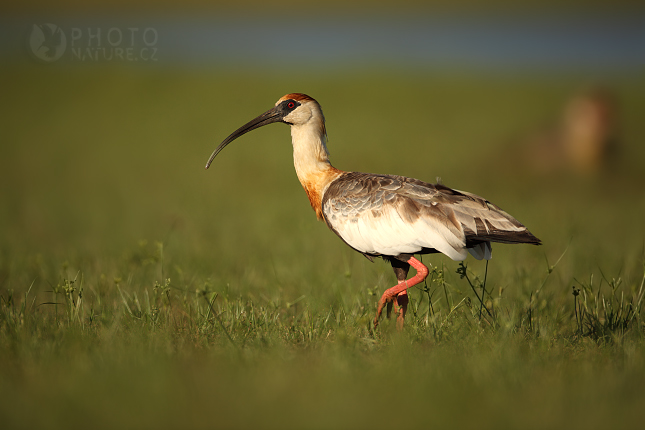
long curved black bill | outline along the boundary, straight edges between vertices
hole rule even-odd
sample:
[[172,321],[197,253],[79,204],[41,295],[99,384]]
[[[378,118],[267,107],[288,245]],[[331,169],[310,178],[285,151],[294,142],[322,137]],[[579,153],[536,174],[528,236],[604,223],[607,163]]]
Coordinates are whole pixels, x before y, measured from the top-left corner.
[[257,128],[276,122],[281,122],[284,114],[277,106],[267,111],[244,125],[235,131],[224,140],[215,150],[210,157],[204,169],[208,169],[214,159],[219,153],[225,147],[235,139]]

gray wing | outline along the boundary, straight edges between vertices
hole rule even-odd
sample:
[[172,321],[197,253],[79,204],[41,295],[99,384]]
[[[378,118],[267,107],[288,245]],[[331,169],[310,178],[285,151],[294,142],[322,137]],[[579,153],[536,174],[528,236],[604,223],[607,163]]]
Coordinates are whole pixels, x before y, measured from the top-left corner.
[[407,177],[349,172],[336,179],[325,192],[322,203],[325,219],[330,228],[354,249],[369,255],[393,255],[428,252],[441,252],[456,260],[463,260],[469,250],[476,258],[490,258],[490,242],[519,243],[541,243],[525,227],[511,216],[486,200],[473,194],[459,191],[437,184],[431,184]]

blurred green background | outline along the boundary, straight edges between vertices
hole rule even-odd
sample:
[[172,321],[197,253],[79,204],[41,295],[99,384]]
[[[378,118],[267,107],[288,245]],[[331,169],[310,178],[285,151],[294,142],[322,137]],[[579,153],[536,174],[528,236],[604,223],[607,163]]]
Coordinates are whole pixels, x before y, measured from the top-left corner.
[[[509,14],[504,2],[484,13],[468,1],[453,10],[441,2],[422,7],[413,2],[396,8],[384,2],[367,14],[359,7],[344,12],[337,4],[318,19],[314,8],[283,11],[294,24],[262,5],[249,25],[244,11],[235,7],[163,11],[121,15],[67,5],[52,13],[39,4],[3,14],[0,116],[0,405],[6,428],[147,427],[174,428],[381,428],[395,425],[500,428],[628,427],[636,423],[643,404],[643,327],[640,317],[644,253],[645,84],[642,42],[614,50],[633,35],[644,35],[639,7],[595,5],[590,15],[575,2],[539,10],[558,35],[580,40],[547,39],[548,28],[526,36],[521,28],[533,9],[512,8],[520,15]],[[495,245],[486,283],[496,315],[486,324],[478,318],[477,298],[453,261],[439,255],[424,259],[442,271],[444,282],[429,282],[434,309],[421,289],[411,292],[414,309],[402,334],[386,323],[375,333],[368,328],[379,296],[395,280],[387,263],[366,261],[316,220],[293,170],[288,127],[277,125],[252,132],[225,149],[207,172],[202,168],[211,152],[227,135],[289,92],[305,92],[320,101],[326,117],[332,164],[340,169],[410,176],[482,195],[520,220],[545,243],[540,247]],[[68,55],[51,63],[29,54],[34,24],[58,22],[71,44],[71,27],[102,26],[157,26],[159,62],[80,61]],[[426,37],[425,20],[436,25],[435,6],[451,19],[436,36],[452,37],[471,22],[475,29],[461,45],[429,39],[430,51],[409,50],[405,37],[384,43],[374,22],[405,30],[406,35]],[[261,54],[243,40],[202,38],[226,24],[236,36],[268,28],[267,40],[301,42]],[[602,23],[604,15],[611,23],[599,30],[606,47],[588,46],[586,20]],[[582,289],[588,323],[580,333],[571,286]],[[480,30],[489,48],[494,61],[468,44]],[[484,279],[485,263],[467,260],[472,278]],[[616,317],[626,324],[608,327],[612,309],[627,312]],[[534,45],[504,45],[511,35]],[[315,31],[303,36],[309,19]],[[499,18],[506,27],[494,32]]]

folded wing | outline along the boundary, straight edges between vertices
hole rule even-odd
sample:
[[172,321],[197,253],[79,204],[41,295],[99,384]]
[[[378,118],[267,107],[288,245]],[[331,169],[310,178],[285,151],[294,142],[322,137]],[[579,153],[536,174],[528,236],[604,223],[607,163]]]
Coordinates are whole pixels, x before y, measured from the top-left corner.
[[440,252],[455,260],[464,260],[469,252],[478,259],[491,259],[490,242],[540,244],[539,240],[514,218],[496,206],[476,195],[451,189],[447,187],[400,176],[367,174],[349,171],[334,181],[324,193],[322,204],[324,217],[329,227],[353,248],[362,253],[371,256]]

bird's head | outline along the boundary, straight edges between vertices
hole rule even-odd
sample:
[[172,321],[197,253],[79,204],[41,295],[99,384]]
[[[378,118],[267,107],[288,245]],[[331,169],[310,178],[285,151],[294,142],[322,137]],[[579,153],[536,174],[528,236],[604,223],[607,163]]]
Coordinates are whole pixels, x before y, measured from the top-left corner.
[[323,134],[324,132],[324,118],[321,108],[316,100],[307,95],[299,93],[291,93],[282,97],[276,102],[275,106],[244,125],[235,131],[224,140],[213,152],[206,165],[206,170],[221,150],[234,140],[246,133],[250,131],[269,124],[279,122],[285,123],[291,126],[299,127],[312,123],[321,124]]

